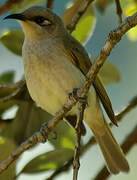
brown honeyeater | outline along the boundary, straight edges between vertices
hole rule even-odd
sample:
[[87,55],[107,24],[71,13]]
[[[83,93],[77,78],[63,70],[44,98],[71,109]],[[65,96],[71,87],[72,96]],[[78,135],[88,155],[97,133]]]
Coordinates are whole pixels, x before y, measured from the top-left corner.
[[[25,36],[22,53],[23,57],[25,78],[29,92],[32,98],[35,102],[41,106],[41,108],[53,115],[60,109],[65,102],[67,98],[69,93],[72,92],[74,88],[81,88],[85,81],[87,73],[92,65],[88,55],[83,46],[68,33],[60,17],[59,17],[49,9],[41,7],[35,6],[37,7],[32,7],[19,14],[13,14],[6,17],[6,19],[11,18],[19,20],[19,21],[22,26]],[[128,172],[129,170],[129,166],[127,161],[122,150],[116,141],[105,119],[100,105],[99,100],[100,99],[111,121],[116,124],[115,117],[112,107],[111,103],[103,86],[98,76],[91,86],[87,95],[88,106],[85,110],[84,115],[84,120],[91,129],[102,152],[108,168],[111,173],[116,174],[121,171]],[[73,124],[77,123],[76,122],[77,112],[77,106],[74,106],[65,118]],[[82,126],[84,132],[83,124]]]

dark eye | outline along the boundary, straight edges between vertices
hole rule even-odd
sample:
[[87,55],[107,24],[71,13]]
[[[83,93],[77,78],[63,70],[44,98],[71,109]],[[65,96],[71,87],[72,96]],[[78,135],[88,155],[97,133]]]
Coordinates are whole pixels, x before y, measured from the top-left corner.
[[43,18],[45,17],[40,16],[39,17],[35,17],[34,21],[38,24],[42,26],[51,25],[52,24],[50,20]]
[[46,19],[45,18],[41,16],[39,17],[35,17],[34,21],[38,24],[44,23],[42,22]]

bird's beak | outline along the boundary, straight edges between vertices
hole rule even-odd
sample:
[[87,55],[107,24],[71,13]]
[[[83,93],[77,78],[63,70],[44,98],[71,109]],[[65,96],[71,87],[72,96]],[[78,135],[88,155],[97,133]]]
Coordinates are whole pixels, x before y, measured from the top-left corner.
[[7,19],[15,19],[25,21],[26,19],[24,15],[20,13],[21,14],[17,13],[19,14],[12,14],[5,17],[4,20]]

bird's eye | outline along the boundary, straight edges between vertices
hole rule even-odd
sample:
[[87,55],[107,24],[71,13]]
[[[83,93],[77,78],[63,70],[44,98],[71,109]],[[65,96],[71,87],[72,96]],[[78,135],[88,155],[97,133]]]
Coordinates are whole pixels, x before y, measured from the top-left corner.
[[51,25],[52,24],[50,20],[43,18],[45,17],[40,16],[38,18],[37,16],[34,20],[36,23],[42,26]]

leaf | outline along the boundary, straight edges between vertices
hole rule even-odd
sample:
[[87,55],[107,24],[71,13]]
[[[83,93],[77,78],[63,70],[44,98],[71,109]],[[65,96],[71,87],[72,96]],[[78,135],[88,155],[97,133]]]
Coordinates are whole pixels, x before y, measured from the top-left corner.
[[57,124],[57,125],[54,130],[56,132],[57,136],[56,140],[54,137],[53,139],[53,135],[52,133],[49,137],[49,141],[53,144],[55,148],[67,148],[74,149],[75,143],[75,130],[63,120],[61,121]]
[[58,168],[62,165],[73,156],[73,150],[65,148],[61,149],[59,149],[42,154],[33,159],[26,165],[22,171],[24,173],[36,173],[45,171],[49,170],[53,170]]
[[12,8],[12,12],[19,12],[23,11],[28,8],[32,6],[37,5],[43,2],[43,0],[24,0],[19,3],[15,3],[13,7]]
[[118,68],[110,62],[108,61],[106,61],[101,69],[100,68],[99,74],[104,84],[106,85],[114,83],[116,83],[120,82],[121,78],[120,72]]
[[[28,102],[24,101],[26,102],[21,102],[15,118],[12,124],[13,124],[13,130],[15,139],[17,143],[20,143],[25,139],[31,136],[34,132],[39,130],[42,124],[52,119],[52,117],[50,114],[38,107],[34,104],[32,102]],[[61,120],[56,126],[54,129],[54,132],[56,132],[57,138],[52,138],[55,136],[53,132],[52,132],[48,135],[48,139],[51,144],[56,148],[67,148],[74,149],[75,141],[75,130],[71,127],[63,120]]]
[[82,0],[75,0],[74,3],[70,3],[68,4],[64,13],[62,17],[62,19],[65,25],[69,24],[72,20],[74,16],[77,12],[80,7],[82,2],[84,1]]
[[[12,126],[14,134],[14,139],[15,139],[17,143],[21,143],[24,140],[29,137],[36,131],[38,131],[43,123],[48,121],[53,117],[45,111],[38,107],[33,103],[30,101],[23,101],[25,102],[20,102],[19,108],[16,114],[16,116],[12,124]],[[53,138],[54,135],[53,132],[50,133],[48,137],[49,142],[56,148],[68,148],[72,149],[74,148],[75,136],[75,132],[64,120],[60,121],[54,129],[57,135],[57,139]],[[29,95],[27,94],[25,95],[29,97]]]
[[[41,125],[45,122],[49,120],[51,117],[47,112],[42,110],[41,108],[37,107],[36,106],[32,101],[21,101],[18,110],[16,114],[16,116],[12,124],[13,132],[15,141],[19,144],[27,138],[29,137],[35,132],[39,130]],[[26,92],[26,96],[29,96],[28,92]]]
[[[89,39],[93,32],[95,25],[96,21],[94,13],[94,10],[92,4],[87,8],[87,9],[85,13],[82,16],[77,24],[75,29],[72,33],[72,36],[76,38],[76,39],[82,43],[83,43]],[[63,17],[62,18],[65,24],[69,24],[72,20],[74,16],[77,12],[79,8],[83,2],[83,0],[75,0],[75,1],[72,5],[72,6],[67,9],[63,15]]]
[[9,72],[4,72],[4,73],[0,75],[0,84],[4,84],[13,83],[15,73],[13,72],[15,71],[7,71]]
[[[126,16],[130,16],[134,14],[136,11],[137,13],[137,3],[133,2],[131,2],[126,4],[125,3],[124,9],[124,13]],[[131,29],[126,33],[129,40],[133,41],[137,41],[137,27],[135,27]]]
[[22,47],[24,39],[24,35],[22,31],[18,30],[8,30],[10,31],[5,31],[0,38],[0,40],[6,48],[10,49],[9,50],[17,55],[21,56],[22,52]]
[[122,6],[124,15],[129,16],[133,15],[136,11],[137,9],[137,2],[136,4],[135,0],[124,0],[126,1],[121,1]]
[[[17,146],[13,140],[11,139],[0,136],[0,162],[5,159],[6,159],[9,154],[13,151],[14,151]],[[16,170],[16,161],[12,163],[8,169],[1,174],[0,175],[0,179],[3,180],[9,180],[14,179]]]
[[75,29],[72,33],[72,36],[79,41],[79,42],[84,43],[90,38],[92,34],[96,23],[96,19],[94,13],[94,9],[92,5],[90,5],[87,9],[85,13],[82,16],[77,24]]
[[133,41],[137,41],[137,27],[135,27],[131,29],[127,32],[127,36],[129,40]]

